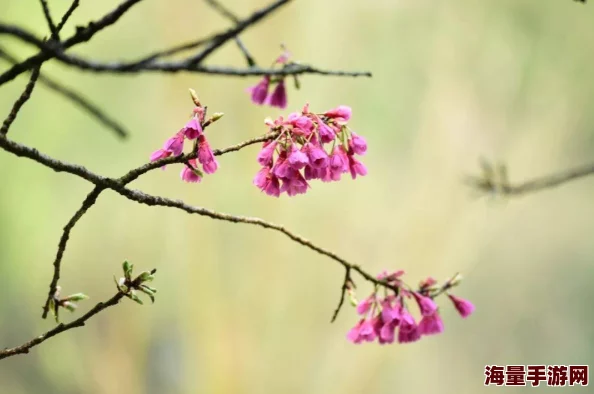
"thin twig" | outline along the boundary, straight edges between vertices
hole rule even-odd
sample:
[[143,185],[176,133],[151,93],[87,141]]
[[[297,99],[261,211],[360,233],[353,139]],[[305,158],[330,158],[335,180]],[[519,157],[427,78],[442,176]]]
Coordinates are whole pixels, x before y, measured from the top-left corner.
[[54,269],[53,276],[50,284],[50,288],[46,302],[43,308],[42,318],[46,318],[49,311],[49,304],[52,297],[55,293],[60,276],[61,263],[70,235],[70,233],[73,228],[82,217],[95,203],[100,194],[105,189],[99,186],[96,186],[87,196],[83,202],[82,205],[75,213],[63,229],[63,232],[59,242],[57,253],[53,263]]
[[[123,126],[106,114],[95,104],[81,94],[46,76],[43,73],[38,76],[38,81],[50,89],[62,95],[87,112],[106,127],[114,131],[119,137],[126,138],[129,134]],[[17,64],[18,60],[4,49],[0,47],[0,58],[3,58],[13,64]]]
[[27,84],[25,89],[19,98],[15,102],[11,111],[8,116],[4,121],[0,130],[0,134],[5,135],[8,133],[10,127],[16,118],[18,113],[22,107],[28,100],[35,86],[38,76],[39,76],[40,68],[36,67],[31,74],[29,81]]
[[48,0],[40,0],[45,18],[51,33],[51,38],[56,41],[59,41],[59,33],[56,26],[53,21],[47,1]]
[[580,166],[553,174],[539,177],[515,184],[510,184],[507,180],[501,181],[489,176],[469,176],[466,182],[473,187],[483,192],[499,194],[506,196],[517,196],[540,191],[556,187],[571,181],[577,180],[589,176],[594,175],[594,163],[590,163],[585,165]]
[[[143,0],[125,0],[120,5],[97,21],[91,22],[85,27],[78,28],[76,33],[68,39],[62,42],[61,49],[64,50],[81,43],[89,40],[98,32],[115,23],[133,6]],[[52,53],[47,51],[43,51],[35,55],[30,57],[24,61],[14,66],[0,75],[0,85],[10,81],[22,73],[37,66],[53,57]],[[7,32],[0,28],[0,32]]]
[[57,31],[60,32],[71,16],[74,11],[79,5],[79,0],[73,0],[72,4],[63,16],[60,22],[57,27]]
[[[312,74],[342,76],[371,76],[371,72],[359,72],[331,71],[319,69],[310,65],[292,64],[280,69],[264,69],[256,67],[252,67],[245,69],[236,69],[225,67],[204,66],[200,64],[204,59],[229,40],[235,37],[249,27],[291,0],[278,0],[268,6],[255,12],[250,16],[240,21],[235,27],[209,37],[173,48],[165,51],[157,52],[134,62],[119,62],[103,63],[64,53],[64,50],[82,41],[78,34],[65,41],[62,47],[57,46],[51,42],[45,42],[39,39],[29,32],[19,27],[0,23],[0,34],[11,34],[41,49],[41,53],[26,60],[10,69],[0,76],[0,85],[16,76],[32,65],[54,58],[64,63],[80,69],[96,72],[125,73],[136,73],[144,71],[163,72],[175,72],[186,71],[195,73],[214,74],[232,76],[294,75],[305,74]],[[208,44],[205,49],[193,56],[179,61],[163,62],[156,62],[160,58],[201,44]],[[91,24],[83,31],[91,28],[95,24]],[[90,30],[89,37],[94,34],[94,30]]]
[[350,275],[351,271],[351,267],[345,267],[345,275],[341,289],[341,294],[338,305],[333,314],[331,320],[331,324],[335,321],[344,303],[345,298],[347,293],[351,288],[353,282]]
[[[78,29],[75,35],[64,41],[59,48],[51,43],[45,43],[24,30],[17,27],[4,24],[0,24],[0,33],[15,35],[25,41],[35,45],[43,49],[40,53],[29,58],[0,75],[0,85],[10,81],[23,72],[54,57],[66,62],[70,59],[75,59],[64,54],[63,51],[82,42],[88,41],[97,32],[114,23],[132,6],[142,0],[126,0],[114,10],[96,22],[91,22],[87,27]],[[268,6],[255,12],[236,26],[221,33],[216,34],[208,38],[209,45],[202,51],[186,60],[186,67],[191,67],[197,65],[222,45],[249,27],[258,22],[281,6],[289,2],[291,0],[278,0]],[[136,68],[146,64],[147,60],[143,59],[134,63]],[[132,68],[132,64],[123,64],[121,70]],[[154,58],[155,54],[150,56]]]
[[[223,16],[229,19],[236,24],[240,23],[240,19],[238,17],[216,0],[206,0],[204,1]],[[234,39],[239,49],[242,53],[247,63],[248,67],[252,67],[256,65],[256,63],[253,57],[247,49],[242,40],[237,35]]]
[[253,13],[251,16],[236,24],[236,26],[214,37],[203,51],[188,59],[188,65],[195,65],[199,64],[211,54],[230,39],[235,37],[249,27],[255,24],[273,12],[280,7],[290,2],[292,0],[278,0],[265,7]]
[[[240,69],[229,67],[200,65],[193,62],[194,57],[178,61],[164,62],[154,60],[168,52],[158,52],[140,60],[132,62],[98,62],[67,54],[50,42],[47,43],[37,38],[28,32],[16,26],[5,25],[0,23],[0,33],[12,34],[40,48],[47,54],[63,63],[82,70],[101,73],[120,73],[159,72],[174,73],[184,71],[194,73],[243,77],[268,75],[273,76],[283,76],[309,74],[332,76],[357,77],[361,76],[372,77],[371,71],[359,72],[324,70],[310,65],[294,63],[279,69],[267,69],[254,66],[246,69]],[[11,70],[0,76],[0,86],[2,83],[2,77]],[[29,62],[25,60],[22,64]]]
[[[43,334],[17,347],[0,350],[0,359],[6,358],[20,354],[27,354],[30,349],[59,334],[71,329],[84,326],[87,320],[104,310],[110,307],[118,304],[120,300],[126,296],[126,293],[119,289],[118,292],[108,300],[97,304],[86,313],[79,318],[67,324],[60,323],[54,328]],[[138,276],[132,283],[133,285],[141,283],[141,276]]]

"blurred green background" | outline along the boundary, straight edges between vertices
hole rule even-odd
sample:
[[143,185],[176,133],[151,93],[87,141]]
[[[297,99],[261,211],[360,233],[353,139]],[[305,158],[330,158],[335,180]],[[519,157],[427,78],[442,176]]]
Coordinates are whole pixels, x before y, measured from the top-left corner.
[[[334,324],[328,323],[338,297],[344,270],[339,265],[270,231],[192,216],[173,209],[144,207],[107,191],[74,229],[63,262],[61,286],[66,294],[83,291],[91,296],[74,316],[114,294],[112,274],[119,275],[124,258],[143,269],[158,268],[156,304],[141,306],[128,301],[93,318],[86,327],[55,337],[26,355],[10,358],[0,363],[0,393],[397,393],[472,393],[503,390],[483,387],[485,364],[594,364],[591,275],[593,271],[594,183],[587,179],[555,189],[507,201],[478,199],[462,181],[464,175],[478,171],[477,160],[482,156],[507,163],[514,182],[588,162],[594,149],[593,4],[579,4],[569,0],[496,0],[415,0],[333,1],[297,0],[241,36],[260,64],[270,64],[284,41],[296,59],[325,69],[372,70],[373,79],[304,76],[299,92],[289,86],[289,110],[298,110],[307,101],[318,112],[346,103],[355,111],[350,125],[368,140],[368,177],[331,184],[314,183],[305,197],[272,199],[250,184],[258,169],[255,146],[220,158],[221,170],[198,185],[180,182],[178,165],[146,174],[131,187],[229,213],[254,216],[280,223],[374,272],[386,269],[406,269],[411,284],[428,275],[443,279],[460,270],[466,279],[456,293],[475,302],[478,311],[466,322],[442,299],[446,333],[413,344],[353,346],[344,337],[357,318],[347,306]],[[99,75],[48,62],[41,72],[85,93],[132,130],[131,138],[122,141],[59,95],[40,84],[14,124],[9,136],[59,159],[81,164],[104,175],[117,176],[147,161],[150,154],[183,125],[192,107],[186,89],[193,87],[212,112],[225,112],[225,117],[207,132],[213,147],[227,146],[266,132],[263,119],[283,112],[252,105],[244,90],[259,79],[180,74]],[[0,152],[0,347],[15,346],[53,327],[53,321],[39,319],[61,230],[93,186],[78,178],[54,172],[25,159]],[[114,25],[72,51],[103,61],[130,59],[231,26],[200,0],[143,1]],[[47,26],[36,0],[0,0],[0,19],[47,36]],[[117,0],[83,1],[64,31],[64,36],[116,6]],[[7,114],[29,78],[25,74],[0,89],[0,114]],[[208,64],[244,66],[243,58],[232,41],[208,60]],[[224,0],[241,17],[268,3],[263,0]],[[36,50],[3,35],[1,44],[23,58]],[[55,19],[69,6],[68,0],[49,0]],[[360,297],[371,289],[359,279]]]

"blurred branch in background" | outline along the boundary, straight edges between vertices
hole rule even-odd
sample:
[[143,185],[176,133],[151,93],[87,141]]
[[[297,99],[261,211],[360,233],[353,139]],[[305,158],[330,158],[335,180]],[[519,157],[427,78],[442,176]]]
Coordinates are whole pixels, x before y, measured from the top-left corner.
[[[227,18],[236,24],[241,23],[240,19],[236,16],[219,2],[215,0],[205,0],[207,4],[208,4],[222,15]],[[248,67],[252,67],[256,65],[255,61],[245,46],[242,40],[237,36],[234,39],[239,49],[245,57]]]
[[497,195],[510,196],[517,196],[540,191],[559,186],[571,181],[580,179],[594,174],[594,164],[591,163],[556,173],[528,180],[521,183],[511,184],[508,179],[507,167],[504,165],[499,165],[495,167],[490,163],[483,160],[481,163],[482,174],[479,176],[467,176],[467,183],[481,192]]
[[[126,138],[129,134],[122,125],[101,110],[98,105],[95,104],[81,94],[42,74],[39,74],[38,81],[50,89],[62,95],[87,112],[99,122],[115,132],[120,138]],[[19,63],[15,57],[4,49],[0,47],[0,58],[2,58],[14,65]]]

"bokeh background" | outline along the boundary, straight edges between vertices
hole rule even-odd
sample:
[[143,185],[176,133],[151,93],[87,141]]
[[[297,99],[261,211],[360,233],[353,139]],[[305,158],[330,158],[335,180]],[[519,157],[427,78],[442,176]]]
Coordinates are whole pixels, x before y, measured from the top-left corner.
[[[179,166],[151,172],[132,184],[134,188],[229,213],[256,216],[282,224],[372,270],[405,269],[412,284],[429,274],[442,279],[460,270],[466,279],[456,293],[475,302],[478,311],[465,321],[442,299],[446,333],[410,345],[353,346],[344,337],[357,318],[347,305],[334,325],[328,322],[338,299],[343,272],[341,266],[273,232],[245,225],[219,222],[170,209],[142,206],[107,191],[74,229],[63,262],[61,285],[66,293],[83,291],[91,296],[74,316],[114,294],[112,275],[119,275],[124,258],[145,269],[158,268],[156,304],[141,306],[128,301],[93,318],[85,327],[53,338],[27,355],[10,358],[0,363],[0,393],[395,393],[474,393],[500,389],[483,387],[485,364],[594,364],[592,298],[594,207],[594,183],[588,178],[551,190],[508,200],[480,198],[462,182],[464,175],[477,172],[480,156],[508,164],[512,182],[588,163],[594,150],[594,51],[594,5],[565,0],[432,0],[296,0],[241,36],[260,64],[270,64],[284,41],[296,59],[327,69],[371,70],[373,79],[304,76],[299,92],[289,86],[289,110],[297,110],[307,101],[316,112],[346,103],[355,111],[350,125],[368,140],[368,177],[331,184],[314,183],[306,196],[275,199],[261,193],[250,182],[258,169],[255,146],[220,158],[221,170],[197,185],[179,181]],[[87,94],[132,131],[130,139],[122,141],[63,98],[40,84],[12,127],[10,137],[57,158],[82,165],[102,174],[116,177],[147,161],[149,154],[183,125],[192,107],[186,90],[192,86],[211,110],[225,112],[225,117],[207,132],[213,147],[223,147],[266,132],[262,119],[282,112],[252,105],[244,90],[259,79],[187,74],[97,75],[48,61],[41,72]],[[92,186],[78,178],[54,172],[25,159],[0,152],[0,347],[15,346],[53,327],[53,321],[39,319],[61,230]],[[231,26],[200,0],[146,1],[74,52],[100,60],[135,59],[144,54]],[[0,19],[48,35],[40,5],[34,0],[0,0]],[[83,1],[63,35],[114,8],[117,0]],[[28,79],[25,74],[0,89],[0,114],[6,114]],[[243,59],[232,41],[208,60],[208,64],[243,66]],[[267,1],[224,0],[240,16],[247,16]],[[4,36],[0,44],[23,58],[36,50]],[[56,19],[69,6],[69,0],[49,1]],[[358,281],[361,298],[370,291],[366,282]],[[587,388],[565,388],[569,391],[587,392]]]

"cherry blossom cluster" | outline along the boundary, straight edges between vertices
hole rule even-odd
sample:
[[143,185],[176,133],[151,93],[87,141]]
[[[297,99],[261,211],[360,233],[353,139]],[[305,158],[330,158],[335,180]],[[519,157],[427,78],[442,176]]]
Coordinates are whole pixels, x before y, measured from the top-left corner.
[[[190,119],[183,128],[165,142],[162,148],[152,153],[149,160],[156,161],[171,156],[179,156],[183,154],[184,143],[186,139],[194,142],[193,150],[196,154],[197,160],[194,158],[188,160],[181,172],[180,175],[183,181],[196,183],[202,181],[203,173],[212,174],[218,169],[219,165],[207,140],[204,133],[205,126],[219,119],[223,115],[218,112],[205,122],[206,108],[201,105],[194,90],[190,90],[195,106]],[[199,169],[197,161],[202,165],[202,170]],[[165,169],[164,165],[161,169]]]
[[[287,105],[287,96],[285,84],[285,76],[280,76],[273,79],[268,75],[265,75],[257,84],[245,90],[250,94],[252,102],[259,105],[267,105],[280,108],[285,109]],[[285,66],[289,64],[290,54],[284,48],[283,53],[273,62],[272,67],[278,65]],[[273,90],[269,93],[271,86],[276,84]]]
[[[382,273],[376,278],[387,283],[390,290],[384,287],[384,294],[380,297],[380,287],[376,286],[374,292],[367,298],[357,303],[353,296],[352,289],[348,289],[352,304],[356,306],[357,313],[362,316],[358,323],[347,333],[347,339],[356,344],[367,342],[372,342],[377,339],[380,344],[399,343],[408,343],[417,341],[424,336],[438,334],[444,331],[444,325],[439,313],[439,308],[434,300],[438,295],[446,294],[460,315],[465,318],[472,314],[474,310],[474,305],[468,301],[450,294],[449,290],[459,282],[460,278],[457,276],[440,286],[435,279],[430,277],[420,283],[418,290],[412,290],[400,279],[405,271],[398,271],[390,274]],[[410,310],[411,305],[416,304],[420,315],[420,319],[417,323]]]
[[351,108],[343,105],[322,114],[316,114],[309,111],[309,107],[307,103],[301,113],[291,113],[286,120],[281,116],[274,121],[266,119],[265,124],[270,128],[270,132],[279,134],[274,140],[265,142],[257,158],[258,162],[262,167],[253,180],[254,185],[270,196],[279,197],[284,191],[290,196],[306,193],[309,187],[308,180],[318,179],[324,182],[339,181],[344,173],[350,172],[352,179],[368,174],[366,167],[356,159],[354,155],[364,155],[367,150],[366,140],[350,129],[347,124],[351,117]]

